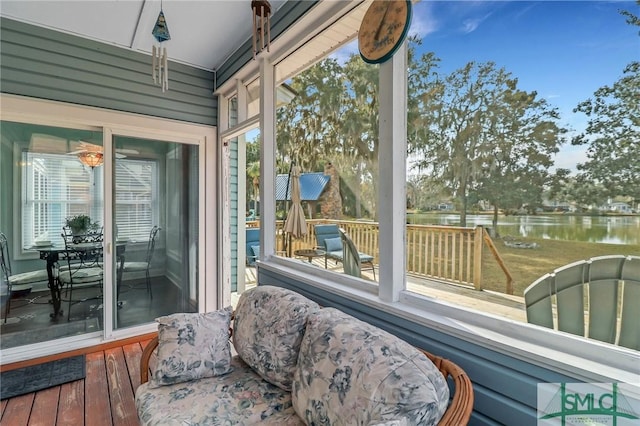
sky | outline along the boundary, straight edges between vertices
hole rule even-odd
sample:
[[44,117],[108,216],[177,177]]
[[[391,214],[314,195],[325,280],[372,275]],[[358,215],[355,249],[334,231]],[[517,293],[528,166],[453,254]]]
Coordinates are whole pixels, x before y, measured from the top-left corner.
[[[612,84],[622,76],[625,66],[631,62],[640,60],[640,28],[626,23],[626,17],[618,12],[625,9],[640,16],[640,8],[634,1],[445,1],[423,0],[414,4],[410,34],[422,38],[422,52],[431,51],[441,60],[440,71],[447,74],[473,60],[481,62],[492,61],[519,79],[519,89],[536,92],[561,112],[561,125],[572,129],[567,138],[586,127],[586,116],[571,112],[579,103],[587,99],[600,87]],[[555,159],[555,166],[575,170],[576,164],[586,159],[584,146],[576,147],[567,142]]]

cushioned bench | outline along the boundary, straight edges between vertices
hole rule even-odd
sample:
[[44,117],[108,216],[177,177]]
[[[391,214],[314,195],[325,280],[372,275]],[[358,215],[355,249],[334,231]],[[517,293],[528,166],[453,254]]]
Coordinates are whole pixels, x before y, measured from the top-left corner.
[[[136,405],[142,425],[176,424],[291,425],[436,425],[465,425],[469,419],[473,403],[473,393],[469,379],[461,369],[451,362],[423,352],[385,331],[332,308],[321,308],[314,302],[294,292],[277,287],[259,286],[242,294],[235,312],[232,336],[237,355],[231,356],[228,334],[231,323],[231,309],[203,314],[176,314],[158,319],[159,335],[145,348],[141,361],[141,383],[136,392]],[[451,399],[446,377],[451,379],[454,391]]]

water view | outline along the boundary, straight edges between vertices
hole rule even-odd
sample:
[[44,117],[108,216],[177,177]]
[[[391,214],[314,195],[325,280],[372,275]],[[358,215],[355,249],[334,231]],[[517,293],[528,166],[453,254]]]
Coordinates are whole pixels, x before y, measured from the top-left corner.
[[[630,245],[640,245],[640,216],[584,216],[562,215],[524,215],[520,216],[499,216],[498,221],[498,231],[501,236],[526,237],[547,239]],[[427,224],[459,226],[459,214],[408,214],[408,222],[414,224]],[[477,225],[491,227],[492,215],[467,215],[467,226],[473,227]]]

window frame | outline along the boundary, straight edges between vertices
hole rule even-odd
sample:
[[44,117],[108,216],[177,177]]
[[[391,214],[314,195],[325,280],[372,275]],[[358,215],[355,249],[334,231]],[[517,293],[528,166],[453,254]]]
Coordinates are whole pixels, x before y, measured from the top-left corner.
[[[398,278],[405,271],[398,271],[395,265],[405,266],[404,241],[407,233],[403,232],[393,234],[391,247],[401,248],[388,257],[389,250],[381,251],[379,286],[374,286],[355,278],[317,269],[303,263],[276,257],[273,231],[262,235],[262,256],[257,268],[266,270],[315,288],[348,297],[379,310],[396,314],[412,321],[520,360],[585,381],[611,381],[636,382],[638,377],[638,353],[632,350],[512,320],[448,303],[407,291],[405,278],[399,283]],[[274,64],[283,54],[274,42],[271,55],[264,55],[260,60],[261,90],[261,125],[263,131],[261,191],[268,195],[274,189],[275,173],[275,106],[272,101],[275,95]],[[390,97],[406,105],[407,95],[406,67],[393,66],[391,60],[380,67],[394,67],[385,78],[390,80]],[[400,203],[401,209],[394,208],[392,202],[380,202],[381,231],[388,235],[389,231],[405,225],[404,202]],[[382,156],[379,163],[380,170],[388,169],[395,180],[399,166],[403,168],[403,177],[381,191],[380,197],[391,197],[394,189],[404,194],[406,182],[405,167],[397,164],[397,156]],[[393,135],[387,142],[391,145],[406,138],[406,131],[401,131],[402,122],[393,116],[393,107],[380,112],[381,134]],[[261,195],[261,217],[264,229],[275,229],[275,199]],[[305,28],[302,22],[291,26],[287,33],[288,40],[296,36],[300,41],[313,37],[313,29]],[[311,11],[310,16],[328,21],[337,14],[329,5],[320,4]],[[296,48],[304,50],[304,43],[300,42]],[[396,261],[399,252],[402,260]],[[288,52],[293,49],[285,45]],[[385,127],[390,122],[391,128]]]

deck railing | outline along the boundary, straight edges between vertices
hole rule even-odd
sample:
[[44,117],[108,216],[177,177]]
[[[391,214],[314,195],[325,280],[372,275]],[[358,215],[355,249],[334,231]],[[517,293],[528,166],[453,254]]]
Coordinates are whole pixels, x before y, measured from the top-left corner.
[[[481,227],[470,228],[464,227],[429,225],[407,225],[406,246],[407,259],[406,272],[418,276],[443,280],[473,287],[478,290],[482,289],[482,256],[484,243],[489,247],[491,253],[505,274],[506,282],[505,291],[508,295],[513,293],[511,276],[486,231]],[[277,222],[278,233],[277,250],[285,255],[289,255],[298,249],[316,247],[314,226],[318,224],[335,223],[346,232],[360,251],[374,256],[374,263],[379,265],[379,227],[378,222],[314,219],[307,221],[307,234],[299,239],[290,239],[282,232],[283,224],[281,220]],[[290,240],[290,247],[286,250],[286,245]]]
[[429,225],[407,225],[407,272],[420,276],[441,279],[465,285],[470,285],[479,290],[481,286],[482,272],[481,268],[482,252],[482,227],[473,228]]

